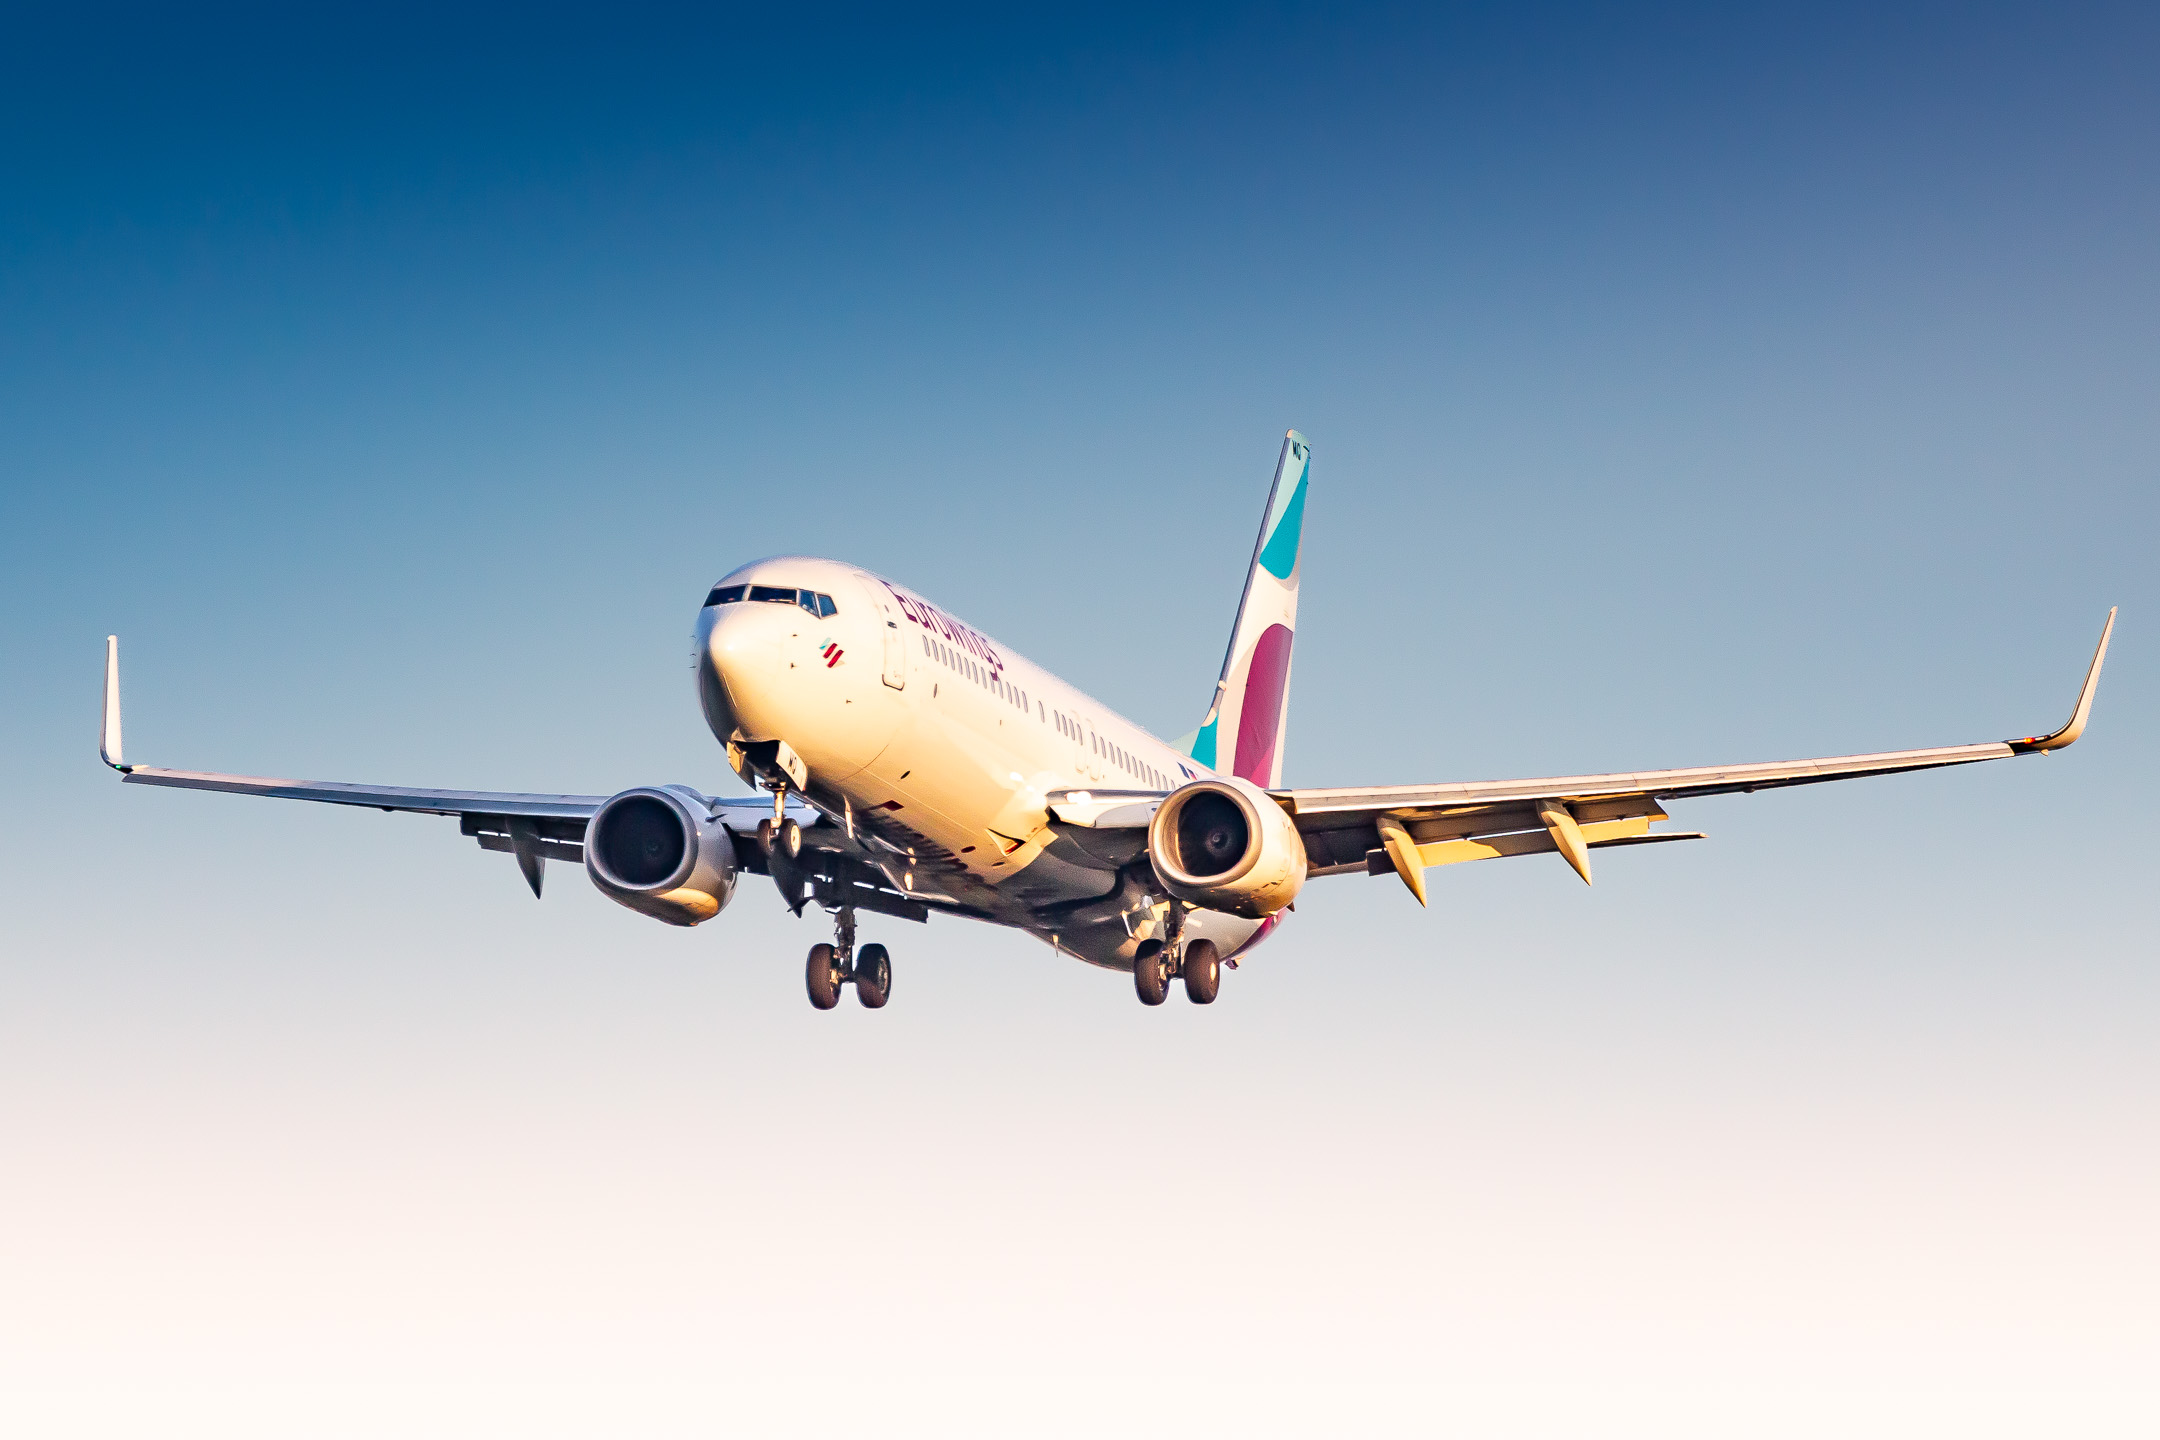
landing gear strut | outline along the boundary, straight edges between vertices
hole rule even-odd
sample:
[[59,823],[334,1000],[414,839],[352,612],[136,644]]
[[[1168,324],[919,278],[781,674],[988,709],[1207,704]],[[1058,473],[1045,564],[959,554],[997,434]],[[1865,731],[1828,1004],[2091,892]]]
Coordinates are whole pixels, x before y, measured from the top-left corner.
[[891,995],[892,973],[889,952],[882,944],[865,944],[858,953],[855,947],[855,916],[852,906],[844,906],[835,913],[835,944],[817,944],[810,949],[806,969],[806,986],[811,1005],[824,1011],[836,1007],[842,986],[854,983],[860,1003],[867,1009],[883,1008]]

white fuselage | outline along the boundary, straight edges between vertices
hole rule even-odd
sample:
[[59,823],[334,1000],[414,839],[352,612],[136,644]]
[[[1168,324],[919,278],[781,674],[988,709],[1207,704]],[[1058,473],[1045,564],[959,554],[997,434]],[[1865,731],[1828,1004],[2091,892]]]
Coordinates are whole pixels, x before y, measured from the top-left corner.
[[[907,588],[849,565],[808,557],[780,557],[740,567],[714,587],[769,587],[829,594],[835,613],[820,616],[794,602],[745,598],[701,609],[695,636],[698,692],[709,726],[724,744],[783,741],[807,768],[806,796],[910,853],[916,892],[942,897],[996,922],[1025,928],[1094,963],[1124,969],[1141,941],[1160,937],[1166,904],[1141,875],[1097,859],[1051,826],[1045,796],[1074,789],[1160,793],[1212,772]],[[1226,956],[1262,936],[1271,925],[1200,910],[1186,922],[1186,934],[1212,939]]]

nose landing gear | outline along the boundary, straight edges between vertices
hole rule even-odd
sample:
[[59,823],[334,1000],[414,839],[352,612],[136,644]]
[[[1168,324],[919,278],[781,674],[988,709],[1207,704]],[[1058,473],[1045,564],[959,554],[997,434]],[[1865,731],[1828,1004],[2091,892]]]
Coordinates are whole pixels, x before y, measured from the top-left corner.
[[853,982],[859,1002],[868,1009],[882,1008],[889,1000],[893,977],[887,947],[874,943],[855,949],[855,919],[852,907],[843,907],[835,916],[836,944],[817,944],[810,949],[806,967],[806,986],[810,1003],[820,1011],[836,1007],[842,986]]

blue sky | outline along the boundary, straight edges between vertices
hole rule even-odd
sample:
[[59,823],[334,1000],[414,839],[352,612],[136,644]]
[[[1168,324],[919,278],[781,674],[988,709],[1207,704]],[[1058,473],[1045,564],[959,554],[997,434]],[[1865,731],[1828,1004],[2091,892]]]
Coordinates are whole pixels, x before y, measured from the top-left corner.
[[[138,1381],[68,1421],[85,1433],[448,1430],[861,1432],[1196,1427],[1517,1433],[2031,1432],[2149,1433],[2160,1069],[2153,1060],[2157,691],[2146,656],[2160,445],[2160,25],[2138,7],[1550,8],[1102,13],[280,12],[18,17],[0,78],[0,720],[17,820],[0,837],[0,1112],[22,1174],[0,1206],[0,1390],[44,1429],[92,1375]],[[1388,882],[1326,881],[1209,1011],[1141,1012],[1123,982],[974,926],[894,927],[894,1006],[813,1016],[798,992],[810,930],[757,891],[687,936],[613,908],[560,866],[543,903],[445,824],[120,788],[92,757],[101,637],[123,636],[131,756],[147,763],[420,784],[596,791],[666,781],[733,789],[686,683],[685,637],[710,579],[754,555],[811,550],[895,575],[1164,736],[1191,729],[1212,683],[1281,430],[1315,445],[1286,777],[1295,785],[1459,779],[1836,753],[2027,734],[2060,722],[2108,605],[2124,613],[2088,739],[2053,759],[1687,806],[1707,844],[1601,857],[1593,891],[1542,860],[1435,872],[1429,913]],[[837,1379],[790,1339],[839,1316],[881,1340]],[[1167,1325],[1201,1371],[1129,1363],[1135,1332]]]

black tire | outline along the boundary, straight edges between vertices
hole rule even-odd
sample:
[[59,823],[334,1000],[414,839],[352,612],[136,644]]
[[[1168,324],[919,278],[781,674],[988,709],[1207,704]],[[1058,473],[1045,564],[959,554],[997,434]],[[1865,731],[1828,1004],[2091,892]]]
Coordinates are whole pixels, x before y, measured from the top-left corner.
[[821,943],[810,948],[806,969],[806,985],[811,1005],[820,1010],[829,1010],[838,1003],[841,980],[835,964],[835,951],[833,945]]
[[1162,1005],[1167,997],[1169,976],[1160,949],[1135,958],[1133,970],[1136,993],[1143,1004],[1153,1006]]
[[859,1001],[864,1008],[882,1008],[889,1000],[892,975],[888,951],[884,946],[874,943],[860,947],[854,965],[854,980]]
[[1216,946],[1208,940],[1198,939],[1188,943],[1184,948],[1182,975],[1188,999],[1195,1004],[1211,1004],[1218,996],[1221,972],[1220,958]]

